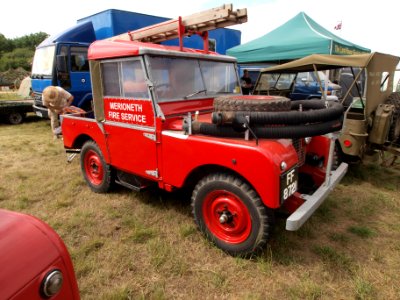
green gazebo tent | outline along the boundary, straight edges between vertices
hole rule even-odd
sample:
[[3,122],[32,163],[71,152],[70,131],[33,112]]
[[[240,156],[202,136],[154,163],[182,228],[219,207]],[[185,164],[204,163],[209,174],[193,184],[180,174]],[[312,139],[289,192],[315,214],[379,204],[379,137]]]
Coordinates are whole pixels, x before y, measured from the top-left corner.
[[333,34],[321,26],[303,12],[301,12],[281,26],[261,37],[244,44],[228,49],[227,54],[237,58],[238,63],[247,63],[276,62],[280,63],[304,57],[313,54],[329,54],[346,55],[353,54],[370,53],[371,50],[357,45],[343,39]]

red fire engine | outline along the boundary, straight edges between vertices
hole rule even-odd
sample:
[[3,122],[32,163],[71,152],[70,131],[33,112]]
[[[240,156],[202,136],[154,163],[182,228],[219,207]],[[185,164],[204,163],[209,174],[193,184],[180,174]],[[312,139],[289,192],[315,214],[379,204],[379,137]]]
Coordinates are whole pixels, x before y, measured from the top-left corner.
[[[219,247],[230,254],[247,256],[257,252],[266,244],[275,210],[284,208],[291,213],[287,220],[287,230],[296,230],[307,220],[346,173],[347,164],[335,165],[334,154],[335,132],[341,129],[342,107],[338,104],[321,101],[299,101],[295,103],[284,97],[260,96],[242,96],[235,58],[207,51],[207,30],[247,21],[246,9],[233,11],[231,4],[219,8],[129,33],[107,40],[93,42],[89,49],[90,68],[93,92],[93,114],[89,113],[84,116],[68,115],[63,116],[62,129],[65,149],[70,153],[80,153],[81,167],[86,182],[94,192],[108,192],[115,182],[134,190],[140,190],[154,185],[167,191],[188,187],[192,189],[192,203],[194,219],[201,231]],[[197,32],[204,38],[205,50],[188,49],[183,47],[184,38]],[[164,46],[155,43],[176,37],[182,42],[180,47]]]

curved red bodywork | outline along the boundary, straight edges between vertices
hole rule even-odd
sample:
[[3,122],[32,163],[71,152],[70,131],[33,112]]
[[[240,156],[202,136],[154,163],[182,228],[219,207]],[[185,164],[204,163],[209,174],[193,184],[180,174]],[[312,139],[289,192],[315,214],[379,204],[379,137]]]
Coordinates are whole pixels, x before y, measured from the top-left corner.
[[[283,171],[279,168],[282,161],[286,163],[289,169],[298,163],[297,155],[290,140],[282,139],[278,140],[260,139],[257,145],[255,140],[246,140],[242,138],[223,138],[200,135],[185,135],[182,130],[183,116],[170,118],[163,121],[159,120],[155,128],[149,130],[157,137],[157,141],[151,149],[142,144],[138,147],[137,139],[143,136],[140,130],[128,129],[124,126],[111,128],[104,124],[107,134],[105,139],[99,124],[83,119],[65,116],[63,122],[63,127],[68,127],[68,130],[63,130],[64,136],[64,147],[69,148],[75,148],[75,142],[83,135],[88,136],[98,144],[104,156],[107,163],[124,171],[135,174],[150,180],[157,181],[161,188],[172,186],[178,188],[183,187],[188,176],[198,168],[216,166],[230,170],[240,175],[257,191],[265,205],[271,208],[280,208],[280,187],[279,176]],[[144,172],[152,168],[158,168],[158,179]],[[210,114],[199,115],[199,120],[210,120]],[[151,143],[149,139],[144,139],[140,143]],[[112,149],[120,149],[117,153]],[[153,165],[149,166],[150,161],[153,161]],[[110,156],[110,151],[115,154]],[[176,111],[172,107],[170,111]]]
[[40,295],[40,288],[43,278],[52,270],[57,269],[62,272],[64,281],[63,285],[59,293],[48,299],[80,299],[78,287],[72,263],[68,252],[63,242],[54,230],[45,223],[34,217],[27,215],[0,209],[0,281],[1,285],[0,292],[0,299],[27,299],[31,300],[44,298]]
[[137,56],[148,49],[155,50],[163,51],[170,54],[174,52],[180,52],[197,54],[218,55],[214,52],[206,52],[202,50],[195,49],[189,48],[183,48],[182,50],[177,46],[168,46],[157,44],[137,42],[122,40],[117,40],[113,41],[107,40],[100,40],[94,42],[89,48],[88,54],[88,58],[92,60],[108,58],[122,57]]

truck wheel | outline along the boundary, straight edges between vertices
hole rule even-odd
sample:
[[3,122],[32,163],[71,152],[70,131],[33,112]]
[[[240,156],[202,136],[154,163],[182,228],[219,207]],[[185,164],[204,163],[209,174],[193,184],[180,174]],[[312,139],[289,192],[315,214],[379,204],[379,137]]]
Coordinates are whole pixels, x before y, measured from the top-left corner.
[[87,141],[83,146],[81,150],[80,161],[81,165],[81,169],[84,177],[91,190],[97,193],[104,193],[108,192],[111,188],[114,181],[111,167],[106,163],[102,154],[99,148],[96,143],[92,141]]
[[8,120],[10,124],[14,125],[21,124],[24,118],[24,115],[18,112],[13,112],[8,115]]
[[221,173],[216,173],[205,177],[197,184],[193,192],[192,199],[192,204],[194,219],[202,233],[219,248],[232,255],[247,257],[257,253],[266,244],[269,234],[272,217],[271,212],[264,206],[256,192],[246,183],[241,179],[232,175]]

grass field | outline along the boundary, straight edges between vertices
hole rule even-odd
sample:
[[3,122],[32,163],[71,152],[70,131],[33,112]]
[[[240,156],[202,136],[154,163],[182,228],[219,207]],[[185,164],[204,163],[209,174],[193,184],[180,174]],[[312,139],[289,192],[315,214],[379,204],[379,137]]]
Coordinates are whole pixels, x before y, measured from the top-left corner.
[[192,219],[189,200],[178,194],[168,194],[154,190],[138,193],[122,188],[106,195],[95,194],[87,188],[80,171],[79,156],[68,165],[61,140],[52,140],[49,122],[30,118],[23,124],[15,126],[0,124],[0,207],[31,214],[42,219],[53,227],[64,240],[72,256],[82,299],[400,299],[400,170],[398,166],[388,169],[375,164],[352,166],[345,178],[311,219],[297,232],[284,231],[284,220],[279,218],[270,243],[260,257],[249,260],[228,256],[206,241],[196,228]]

